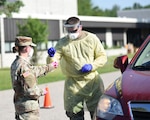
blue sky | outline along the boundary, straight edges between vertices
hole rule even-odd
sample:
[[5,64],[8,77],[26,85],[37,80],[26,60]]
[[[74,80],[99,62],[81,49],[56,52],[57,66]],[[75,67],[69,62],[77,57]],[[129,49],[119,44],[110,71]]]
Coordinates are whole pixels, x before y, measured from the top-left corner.
[[116,5],[120,6],[121,10],[122,9],[126,7],[132,7],[134,3],[140,3],[140,5],[144,6],[150,4],[150,0],[91,0],[91,1],[94,6],[99,6],[102,10],[103,8],[103,10],[107,8],[107,9],[111,9],[113,6],[113,5],[117,4]]

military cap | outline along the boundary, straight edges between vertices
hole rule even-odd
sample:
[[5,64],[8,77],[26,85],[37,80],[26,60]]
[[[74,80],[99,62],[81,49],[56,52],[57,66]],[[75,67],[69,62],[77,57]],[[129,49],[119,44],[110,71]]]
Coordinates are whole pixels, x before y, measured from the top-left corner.
[[15,45],[18,46],[30,46],[28,45],[32,46],[36,46],[37,45],[32,42],[32,38],[30,37],[22,36],[18,36],[17,38],[16,36]]

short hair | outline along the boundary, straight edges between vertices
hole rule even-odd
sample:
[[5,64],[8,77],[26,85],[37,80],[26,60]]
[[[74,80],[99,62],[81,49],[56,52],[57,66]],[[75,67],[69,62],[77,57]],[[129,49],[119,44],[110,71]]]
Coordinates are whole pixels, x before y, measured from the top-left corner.
[[76,17],[71,17],[67,19],[65,23],[65,25],[69,24],[70,25],[74,25],[78,23],[80,24],[80,19]]

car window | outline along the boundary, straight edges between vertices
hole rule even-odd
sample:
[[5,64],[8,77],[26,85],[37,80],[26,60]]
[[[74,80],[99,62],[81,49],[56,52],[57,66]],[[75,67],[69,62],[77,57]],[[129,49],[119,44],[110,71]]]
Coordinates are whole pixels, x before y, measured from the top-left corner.
[[133,67],[137,69],[142,69],[149,70],[150,68],[150,41],[143,50],[142,52],[137,59]]

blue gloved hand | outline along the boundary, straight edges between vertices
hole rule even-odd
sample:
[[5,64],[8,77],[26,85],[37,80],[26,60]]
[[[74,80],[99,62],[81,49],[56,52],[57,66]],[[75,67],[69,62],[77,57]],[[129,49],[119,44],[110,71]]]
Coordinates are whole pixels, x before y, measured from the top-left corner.
[[47,51],[50,57],[53,57],[56,51],[54,47],[52,47],[47,50],[49,51]]
[[81,72],[84,73],[90,72],[92,69],[92,65],[90,64],[84,64],[86,65],[82,66]]

